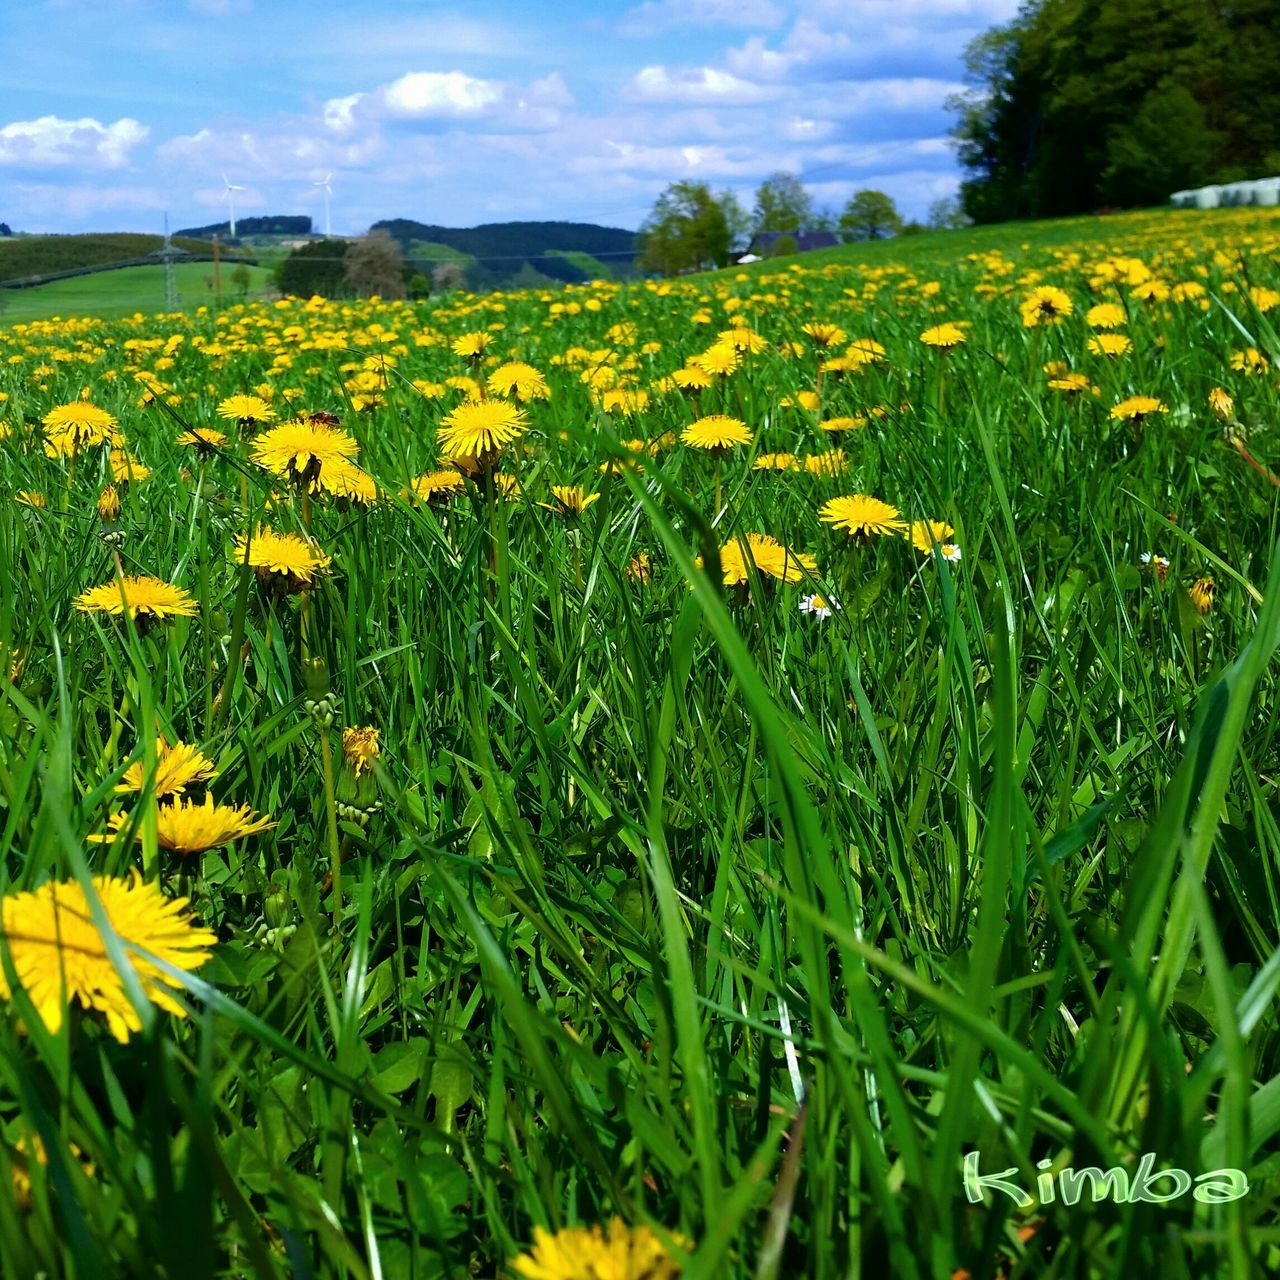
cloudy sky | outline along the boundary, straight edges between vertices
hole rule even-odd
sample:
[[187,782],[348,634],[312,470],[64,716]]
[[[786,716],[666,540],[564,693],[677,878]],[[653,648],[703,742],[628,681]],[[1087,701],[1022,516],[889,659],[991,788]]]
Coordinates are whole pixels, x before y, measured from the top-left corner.
[[377,218],[401,216],[453,226],[514,219],[570,219],[635,228],[668,181],[693,177],[749,196],[764,176],[780,168],[801,174],[821,205],[837,208],[860,186],[887,190],[913,215],[957,186],[944,100],[961,85],[963,47],[976,33],[1013,15],[1018,0],[473,0],[444,5],[408,0],[0,0],[0,220],[25,231],[157,230],[167,209],[176,228],[226,216],[222,174],[246,189],[236,194],[237,213],[323,213],[317,181],[332,171],[334,232],[357,234]]

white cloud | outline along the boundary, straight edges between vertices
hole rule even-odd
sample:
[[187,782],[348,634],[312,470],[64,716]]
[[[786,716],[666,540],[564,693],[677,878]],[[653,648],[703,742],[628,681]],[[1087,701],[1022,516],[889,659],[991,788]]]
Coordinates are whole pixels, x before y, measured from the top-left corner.
[[648,0],[625,13],[618,29],[622,35],[636,37],[652,37],[671,30],[692,27],[725,26],[756,28],[770,28],[782,23],[785,13],[773,0]]
[[486,127],[507,128],[517,131],[540,130],[554,127],[574,100],[562,77],[556,72],[522,86],[513,82],[480,79],[459,71],[441,72],[411,72],[373,90],[328,100],[322,109],[323,122],[331,132],[344,137],[375,130],[383,123],[411,126],[417,124],[438,126],[459,125],[469,121],[482,122]]
[[366,95],[358,92],[344,97],[331,99],[323,105],[323,118],[325,126],[337,134],[349,134],[356,126],[355,109]]
[[416,72],[407,74],[385,87],[381,94],[387,115],[404,119],[416,119],[478,115],[500,100],[503,90],[496,84],[455,71],[446,73],[430,72]]
[[697,104],[714,103],[728,106],[753,104],[767,101],[777,96],[774,89],[741,78],[727,71],[711,67],[670,69],[660,64],[641,68],[623,91],[629,99],[662,104]]
[[34,120],[14,122],[0,128],[0,165],[33,168],[75,166],[96,169],[116,169],[126,166],[131,151],[148,137],[149,129],[133,118],[124,117],[109,125],[90,117],[72,120],[49,115]]

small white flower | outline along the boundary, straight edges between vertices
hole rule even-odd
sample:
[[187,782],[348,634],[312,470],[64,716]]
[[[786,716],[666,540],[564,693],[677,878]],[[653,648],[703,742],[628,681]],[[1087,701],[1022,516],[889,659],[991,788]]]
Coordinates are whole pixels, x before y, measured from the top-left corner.
[[962,553],[960,547],[955,544],[944,544],[939,548],[940,556],[949,562],[956,563],[960,562],[962,558]]
[[830,618],[835,610],[841,607],[837,602],[817,594],[811,594],[800,601],[798,607],[801,612],[812,614],[819,620],[824,620]]

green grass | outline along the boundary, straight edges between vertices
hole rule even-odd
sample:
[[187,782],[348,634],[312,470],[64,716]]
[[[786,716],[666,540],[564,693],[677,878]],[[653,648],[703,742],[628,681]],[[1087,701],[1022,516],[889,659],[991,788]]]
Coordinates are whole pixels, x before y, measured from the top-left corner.
[[[804,1277],[1257,1277],[1280,1265],[1276,990],[1280,982],[1280,725],[1273,658],[1280,634],[1276,444],[1277,219],[1246,210],[1193,223],[1153,217],[951,234],[686,280],[409,304],[337,303],[0,334],[0,383],[11,433],[0,445],[0,484],[47,503],[0,502],[0,647],[22,663],[0,692],[0,860],[10,891],[148,867],[219,936],[215,956],[180,983],[189,1017],[153,1012],[124,1046],[82,1012],[52,1036],[23,996],[0,1010],[0,1267],[6,1275],[500,1276],[536,1230],[624,1219],[683,1239],[686,1280]],[[458,335],[485,330],[494,354],[542,369],[551,389],[501,463],[524,497],[502,503],[482,484],[435,508],[398,496],[439,462],[435,428],[461,395],[432,389],[477,369],[451,352]],[[220,398],[254,390],[342,417],[384,498],[370,507],[299,495],[251,461],[252,429],[207,460],[174,443],[183,426],[213,423]],[[218,801],[273,815],[273,829],[185,858],[156,848],[153,804],[113,791],[128,762],[152,758],[157,731],[211,755]],[[967,1200],[962,1164],[967,1152],[1031,1190],[1043,1168],[1127,1167],[1149,1151],[1163,1168],[1244,1170],[1250,1193],[1228,1204]],[[105,540],[95,504],[111,463],[95,448],[68,462],[48,457],[36,424],[87,386],[152,474],[124,488],[121,521]],[[233,538],[260,523],[313,536],[333,562],[306,600],[265,590],[232,556]],[[121,566],[183,584],[196,614],[143,632],[73,608],[76,594],[113,578]],[[891,535],[859,542],[817,518],[824,501],[859,492],[953,527],[957,564]],[[721,583],[723,561],[746,532],[764,532],[817,562],[809,581]],[[726,379],[688,394],[664,382],[740,317],[766,344]],[[882,343],[886,360],[823,376],[820,414],[787,405],[818,384],[810,321]],[[755,441],[721,460],[676,442],[694,417],[724,412],[749,423]],[[1087,307],[1121,297],[1134,350],[1118,360],[1088,354]],[[1033,273],[1075,301],[1063,324],[1027,329],[1018,314]],[[337,729],[378,727],[382,758],[357,778]],[[23,1198],[3,1172],[36,1133],[49,1154]],[[1204,287],[1148,304],[1132,297],[1135,254],[1158,281]],[[354,413],[347,398],[383,353],[390,358],[383,402]],[[945,356],[918,341],[940,320],[967,321],[967,342]],[[87,842],[120,807],[135,812],[139,841]],[[1109,417],[1111,406],[1140,393],[1167,407],[1136,426]],[[561,483],[600,493],[576,522],[552,510]],[[1047,362],[1085,372],[1097,395],[1050,388]],[[1234,395],[1233,444],[1206,401],[1215,385]],[[176,402],[140,404],[141,371],[171,386]],[[827,460],[793,470],[755,469],[762,452]],[[818,422],[878,408],[862,428],[832,436]],[[651,395],[634,415],[605,397],[628,384]],[[1230,367],[1247,345],[1271,356],[1265,375]],[[797,608],[814,591],[841,606],[826,622]],[[1198,614],[1187,589],[1214,577],[1214,608]]]
[[[164,268],[143,266],[100,272],[26,289],[0,290],[0,324],[7,325],[29,321],[86,316],[117,318],[140,312],[150,314],[165,310]],[[213,263],[181,263],[174,268],[181,310],[212,305],[214,295],[206,282],[213,277]],[[236,264],[222,263],[222,296],[224,306],[241,299],[230,277]],[[262,267],[250,267],[249,298],[259,297],[269,282],[269,273]]]

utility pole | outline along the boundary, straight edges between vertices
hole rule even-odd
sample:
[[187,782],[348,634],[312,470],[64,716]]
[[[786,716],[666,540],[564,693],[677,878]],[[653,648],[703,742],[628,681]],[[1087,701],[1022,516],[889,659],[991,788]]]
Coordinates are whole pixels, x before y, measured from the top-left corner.
[[164,264],[165,280],[165,305],[168,312],[177,311],[179,303],[174,268],[174,260],[177,254],[171,239],[168,212],[164,217],[164,241],[160,256]]

